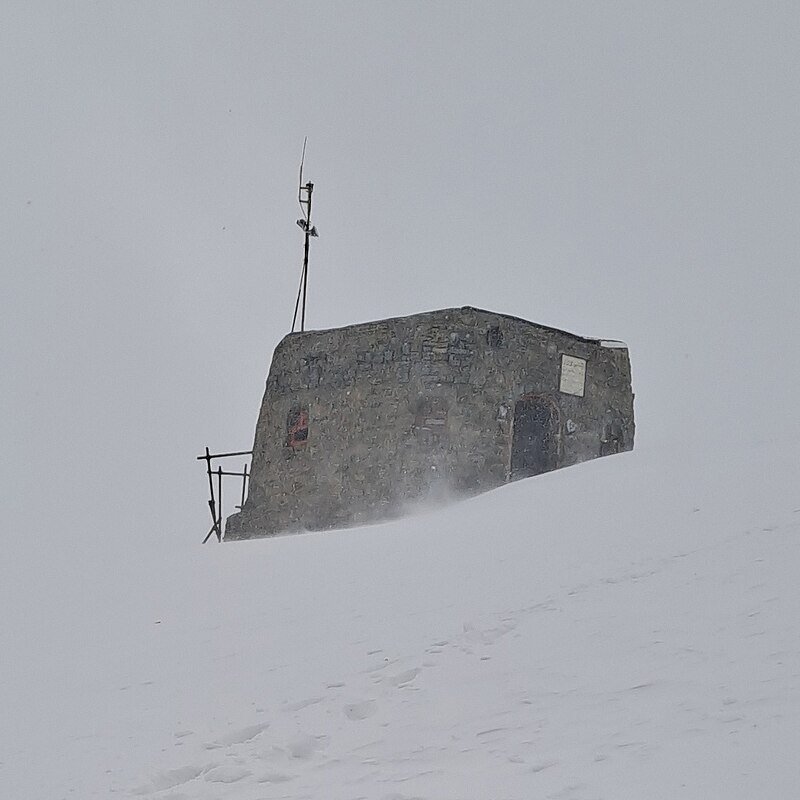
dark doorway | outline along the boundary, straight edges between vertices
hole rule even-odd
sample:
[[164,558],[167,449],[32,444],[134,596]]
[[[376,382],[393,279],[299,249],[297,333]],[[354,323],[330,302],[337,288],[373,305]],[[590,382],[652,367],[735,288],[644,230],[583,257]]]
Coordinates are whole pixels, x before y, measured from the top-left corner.
[[538,396],[524,398],[516,402],[514,410],[512,451],[511,458],[511,479],[517,479],[546,472],[557,468],[558,448],[558,410],[549,399]]

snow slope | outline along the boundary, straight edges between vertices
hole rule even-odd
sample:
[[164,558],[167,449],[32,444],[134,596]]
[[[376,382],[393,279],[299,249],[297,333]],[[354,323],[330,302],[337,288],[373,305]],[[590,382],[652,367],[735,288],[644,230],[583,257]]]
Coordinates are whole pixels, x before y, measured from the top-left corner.
[[203,547],[165,536],[162,547],[85,554],[57,565],[41,564],[41,580],[29,584],[5,561],[2,601],[31,611],[5,621],[0,644],[7,657],[0,682],[0,796],[14,799],[135,797],[165,800],[252,800],[271,798],[551,798],[581,800],[632,798],[796,798],[800,736],[800,542],[797,443],[775,440],[728,450],[725,458],[685,459],[664,449],[622,455],[524,481],[458,505],[370,528]]

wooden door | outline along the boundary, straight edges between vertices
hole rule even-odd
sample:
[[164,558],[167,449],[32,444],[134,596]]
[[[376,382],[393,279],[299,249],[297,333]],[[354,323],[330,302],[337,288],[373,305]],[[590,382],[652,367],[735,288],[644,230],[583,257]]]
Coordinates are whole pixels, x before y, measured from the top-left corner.
[[557,468],[558,450],[558,411],[551,401],[544,397],[534,396],[521,399],[515,404],[513,426],[513,435],[511,461],[511,478],[516,479],[538,474]]

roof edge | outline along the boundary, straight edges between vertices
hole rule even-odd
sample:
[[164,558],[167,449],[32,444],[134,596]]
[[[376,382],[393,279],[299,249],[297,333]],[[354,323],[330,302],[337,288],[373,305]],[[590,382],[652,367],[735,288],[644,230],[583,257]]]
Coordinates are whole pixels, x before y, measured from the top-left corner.
[[336,327],[293,332],[286,334],[282,341],[292,338],[314,334],[328,333],[347,329],[392,322],[436,314],[445,314],[449,312],[471,311],[494,316],[531,326],[538,329],[566,335],[581,341],[598,346],[624,348],[628,347],[622,342],[581,336],[565,330],[538,323],[516,316],[468,305],[463,306],[437,309],[375,320],[370,320]]

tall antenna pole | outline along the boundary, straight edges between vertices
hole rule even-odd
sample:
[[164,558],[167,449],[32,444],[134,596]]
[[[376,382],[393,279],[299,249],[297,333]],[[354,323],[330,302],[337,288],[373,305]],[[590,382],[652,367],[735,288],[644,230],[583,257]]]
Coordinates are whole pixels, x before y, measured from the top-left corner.
[[296,301],[292,325],[292,332],[295,332],[298,310],[301,309],[301,332],[305,330],[306,301],[307,295],[308,269],[310,238],[319,236],[311,221],[312,196],[314,187],[313,183],[308,182],[303,186],[303,170],[305,153],[307,141],[307,136],[304,141],[299,174],[298,200],[304,217],[297,220],[297,224],[304,232],[304,256],[299,289]]
[[305,227],[304,238],[303,286],[302,310],[301,315],[301,331],[305,331],[305,322],[307,291],[309,251],[310,240],[311,221],[311,212],[313,184],[309,181],[304,188],[307,196],[306,200],[308,212],[307,223]]

